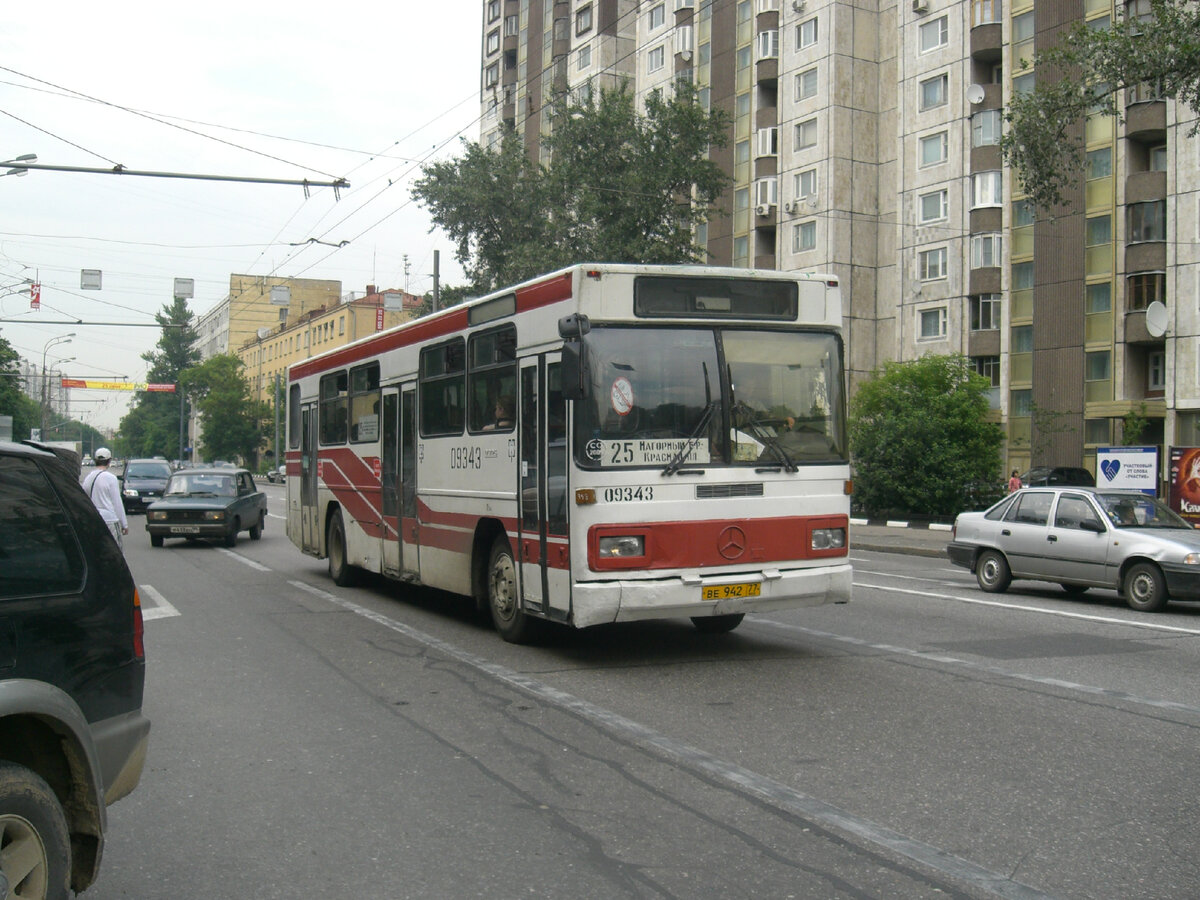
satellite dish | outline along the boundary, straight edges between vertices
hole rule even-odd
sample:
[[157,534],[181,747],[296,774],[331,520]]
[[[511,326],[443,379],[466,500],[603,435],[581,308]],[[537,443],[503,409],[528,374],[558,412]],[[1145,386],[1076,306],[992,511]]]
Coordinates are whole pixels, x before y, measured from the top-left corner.
[[1165,334],[1168,323],[1168,310],[1162,301],[1155,300],[1146,307],[1145,321],[1147,332],[1154,337],[1161,337]]
[[984,88],[978,84],[972,84],[968,86],[966,93],[966,98],[971,105],[977,105],[983,102],[985,95]]
[[260,327],[257,331],[257,335],[260,340],[264,339],[270,335],[273,329],[264,327]]

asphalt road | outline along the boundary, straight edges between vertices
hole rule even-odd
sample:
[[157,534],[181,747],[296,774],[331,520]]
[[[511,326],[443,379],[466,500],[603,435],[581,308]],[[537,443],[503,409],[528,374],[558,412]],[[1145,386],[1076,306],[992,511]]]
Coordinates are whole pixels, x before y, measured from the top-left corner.
[[1180,897],[1200,895],[1194,774],[1200,711],[1200,605],[1172,605],[1164,615],[1135,614],[1101,591],[1073,601],[1055,587],[984,596],[969,573],[935,557],[855,549],[855,599],[851,604],[751,617],[730,636],[701,636],[687,623],[645,623],[562,633],[534,648],[504,644],[464,601],[387,583],[340,590],[282,534],[282,488],[267,486],[273,510],[263,540],[225,548],[174,542],[153,551],[137,517],[126,546],[147,614],[147,712],[153,721],[149,762],[139,790],[109,810],[109,840],[101,876],[87,898],[456,897]]

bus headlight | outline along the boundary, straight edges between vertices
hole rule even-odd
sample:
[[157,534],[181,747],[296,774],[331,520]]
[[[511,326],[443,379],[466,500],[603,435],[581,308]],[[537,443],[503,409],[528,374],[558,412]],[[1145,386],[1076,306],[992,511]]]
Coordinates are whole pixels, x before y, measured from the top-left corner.
[[822,528],[811,531],[811,550],[816,551],[825,551],[843,549],[846,545],[846,533],[844,528]]
[[598,539],[598,554],[600,559],[614,559],[644,556],[644,535],[631,535],[627,536],[603,536]]

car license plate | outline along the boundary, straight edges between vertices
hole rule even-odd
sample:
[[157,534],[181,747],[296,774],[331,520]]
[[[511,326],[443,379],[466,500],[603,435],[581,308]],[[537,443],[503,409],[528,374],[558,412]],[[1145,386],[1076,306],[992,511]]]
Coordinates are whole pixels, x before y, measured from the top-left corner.
[[169,529],[170,533],[177,534],[198,534],[200,530],[199,526],[193,526],[171,526]]
[[761,595],[761,582],[737,583],[705,586],[701,588],[701,599],[707,601],[735,598],[756,597]]

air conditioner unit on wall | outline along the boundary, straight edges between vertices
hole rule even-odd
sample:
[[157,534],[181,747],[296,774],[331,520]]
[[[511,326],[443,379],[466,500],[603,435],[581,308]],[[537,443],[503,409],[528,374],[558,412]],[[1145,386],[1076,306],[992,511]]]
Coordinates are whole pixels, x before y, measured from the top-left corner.
[[805,0],[792,0],[791,6],[794,12],[799,13],[803,12],[805,8]]
[[761,216],[767,215],[770,211],[770,206],[767,204],[760,204],[756,206],[756,213]]
[[912,8],[915,13],[925,13],[928,9],[928,0],[912,0]]
[[795,201],[789,201],[785,203],[783,208],[786,213],[792,213],[796,211],[797,205]]

